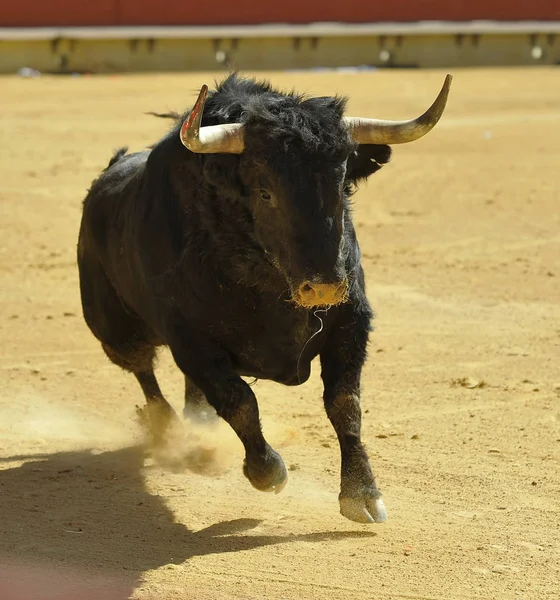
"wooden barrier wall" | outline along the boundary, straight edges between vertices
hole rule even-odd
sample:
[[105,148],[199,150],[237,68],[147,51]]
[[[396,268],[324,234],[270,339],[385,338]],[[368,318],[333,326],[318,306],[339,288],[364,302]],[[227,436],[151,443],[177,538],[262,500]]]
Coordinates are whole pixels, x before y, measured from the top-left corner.
[[529,20],[553,21],[560,20],[560,0],[393,0],[389,1],[361,0],[336,0],[331,2],[323,0],[218,0],[211,2],[205,0],[96,0],[89,2],[82,0],[0,0],[0,27],[77,26],[204,25],[233,25],[275,23],[344,22],[349,23],[372,22],[402,22],[434,20],[453,21],[486,20],[510,21]]

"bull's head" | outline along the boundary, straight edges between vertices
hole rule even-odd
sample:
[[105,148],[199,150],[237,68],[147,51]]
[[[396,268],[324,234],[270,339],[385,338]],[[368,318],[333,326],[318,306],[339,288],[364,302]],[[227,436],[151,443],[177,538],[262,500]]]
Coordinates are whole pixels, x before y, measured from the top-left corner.
[[[246,96],[247,104],[243,108],[242,122],[201,126],[208,88],[203,86],[193,110],[180,129],[181,141],[191,152],[216,155],[238,155],[237,175],[239,195],[251,213],[254,238],[268,258],[284,275],[289,285],[293,300],[304,307],[327,306],[344,302],[348,288],[347,257],[355,244],[344,246],[345,212],[345,195],[358,180],[367,178],[389,160],[390,152],[388,145],[415,141],[429,132],[436,124],[444,111],[451,83],[449,74],[438,96],[430,108],[418,118],[407,121],[388,121],[344,116],[345,101],[339,98],[301,98],[274,93]],[[220,167],[217,163],[213,170],[215,179]]]

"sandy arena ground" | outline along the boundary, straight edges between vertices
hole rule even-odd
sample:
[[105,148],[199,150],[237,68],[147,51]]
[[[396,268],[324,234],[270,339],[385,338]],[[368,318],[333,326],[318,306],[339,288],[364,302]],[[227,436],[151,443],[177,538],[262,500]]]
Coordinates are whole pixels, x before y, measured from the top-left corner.
[[[543,600],[560,598],[560,81],[558,69],[457,70],[447,113],[427,139],[395,149],[393,161],[355,197],[355,215],[369,283],[368,292],[378,314],[363,386],[364,434],[389,513],[388,523],[362,527],[338,515],[339,453],[334,434],[322,408],[318,368],[307,385],[290,389],[265,382],[256,384],[266,435],[290,466],[290,483],[278,497],[254,491],[241,474],[242,447],[225,424],[212,431],[187,431],[192,470],[170,473],[144,459],[133,409],[143,398],[135,380],[109,363],[81,317],[74,252],[82,199],[90,183],[120,144],[138,150],[158,139],[168,124],[142,114],[148,110],[186,109],[202,82],[211,82],[215,74],[20,79],[0,78],[2,103],[0,137],[0,599],[5,600],[332,599]],[[349,113],[403,119],[419,114],[439,91],[444,71],[395,71],[352,74],[315,73],[269,74],[277,85],[322,94],[350,94]],[[163,389],[177,409],[182,405],[182,379],[164,351],[158,368]]]

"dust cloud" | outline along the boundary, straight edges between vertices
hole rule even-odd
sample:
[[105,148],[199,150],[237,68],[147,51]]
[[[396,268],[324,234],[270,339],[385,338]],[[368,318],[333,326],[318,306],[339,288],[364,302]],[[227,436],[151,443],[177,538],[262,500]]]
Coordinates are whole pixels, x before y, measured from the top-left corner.
[[145,432],[145,439],[154,463],[160,467],[175,472],[188,470],[201,475],[210,476],[217,476],[223,474],[231,467],[233,462],[239,460],[242,453],[242,446],[232,430],[224,421],[218,420],[207,423],[199,423],[189,420],[175,423],[166,431],[164,442],[160,444],[152,444],[148,432]]
[[157,446],[153,445],[147,432],[141,425],[134,413],[133,405],[115,406],[114,420],[105,418],[95,413],[95,407],[82,408],[39,394],[35,390],[28,389],[0,396],[0,429],[5,433],[0,443],[0,455],[3,459],[4,468],[12,467],[14,463],[25,461],[25,455],[9,457],[3,448],[20,446],[26,449],[26,455],[72,451],[87,449],[98,453],[141,444],[146,446],[146,462],[174,472],[188,470],[202,475],[215,476],[223,473],[242,455],[242,448],[234,433],[225,422],[218,420],[212,423],[194,423],[188,420],[178,421],[167,433],[164,443]]
[[95,448],[101,450],[118,448],[138,443],[139,435],[138,427],[131,421],[123,420],[122,414],[117,414],[114,421],[78,407],[74,407],[40,394],[35,390],[22,390],[0,398],[0,428],[5,432],[1,443],[12,446],[32,447],[36,451],[47,450],[52,453],[87,448]]

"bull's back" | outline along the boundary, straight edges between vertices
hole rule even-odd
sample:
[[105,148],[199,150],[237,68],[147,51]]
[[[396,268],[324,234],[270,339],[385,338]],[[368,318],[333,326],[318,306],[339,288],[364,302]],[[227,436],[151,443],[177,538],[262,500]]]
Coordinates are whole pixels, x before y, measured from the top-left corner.
[[[126,236],[134,226],[135,210],[133,205],[140,200],[140,186],[148,152],[128,155],[118,152],[111,160],[108,167],[94,182],[84,201],[78,244],[78,264],[82,305],[85,320],[96,337],[105,343],[118,343],[115,337],[126,325],[131,331],[140,323],[129,306],[125,308],[125,295],[134,295],[134,290],[128,289],[129,294],[121,293],[131,286],[132,278],[121,277],[127,259],[122,249],[128,246]],[[142,326],[143,335],[148,330]],[[125,254],[135,255],[134,251]]]
[[86,252],[94,252],[100,258],[107,253],[110,240],[124,230],[125,224],[126,205],[137,195],[136,189],[141,178],[148,153],[147,152],[124,155],[124,149],[116,153],[105,170],[93,183],[84,201],[78,248],[79,256]]
[[154,330],[161,329],[162,301],[168,302],[168,294],[160,292],[162,276],[177,259],[170,243],[170,218],[162,204],[161,194],[154,194],[154,182],[160,181],[145,172],[149,151],[120,157],[108,167],[94,183],[85,200],[79,242],[78,258],[81,279],[95,271],[94,277],[100,278],[100,271],[117,295],[121,304],[130,312],[135,314]]

